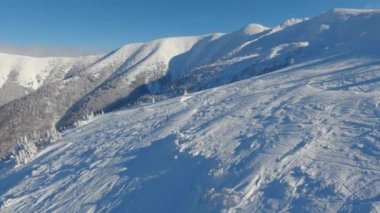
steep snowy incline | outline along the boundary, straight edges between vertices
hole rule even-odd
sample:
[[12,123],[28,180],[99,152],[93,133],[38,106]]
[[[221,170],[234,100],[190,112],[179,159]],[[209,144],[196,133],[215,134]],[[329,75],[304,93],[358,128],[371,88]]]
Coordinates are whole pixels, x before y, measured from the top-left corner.
[[323,58],[295,65],[258,77],[149,105],[104,115],[82,127],[65,132],[62,139],[45,149],[32,162],[17,168],[7,169],[13,162],[4,162],[0,167],[0,212],[50,211],[65,212],[211,212],[374,212],[380,212],[380,92],[380,60],[372,58],[341,58],[335,55],[335,58]]

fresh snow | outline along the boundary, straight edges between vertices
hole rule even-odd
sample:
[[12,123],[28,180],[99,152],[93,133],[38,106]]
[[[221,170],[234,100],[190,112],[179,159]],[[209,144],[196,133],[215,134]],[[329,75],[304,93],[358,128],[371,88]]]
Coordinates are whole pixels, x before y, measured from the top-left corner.
[[62,80],[70,73],[75,73],[96,61],[102,55],[86,56],[72,58],[66,57],[33,57],[0,53],[0,106],[26,95],[38,89],[43,85],[56,82]]
[[[259,77],[157,103],[104,115],[85,125],[64,133],[63,138],[40,153],[35,159],[21,167],[7,170],[0,175],[0,192],[1,212],[49,211],[64,212],[105,212],[261,212],[265,211],[316,212],[380,212],[380,174],[380,125],[380,60],[370,58],[349,58],[337,56],[302,63]],[[12,162],[4,162],[3,168]]]
[[288,27],[290,27],[303,22],[309,19],[307,18],[292,18],[287,20],[283,23],[274,27],[271,31],[270,33],[274,33],[282,30]]
[[43,83],[46,78],[54,71],[59,70],[64,74],[68,72],[72,67],[75,63],[76,60],[88,60],[94,57],[81,57],[77,58],[59,57],[36,57],[13,55],[0,53],[0,89],[9,78],[11,76],[13,76],[15,81],[21,86],[35,90],[39,88]]
[[[52,58],[36,58],[25,56],[17,56],[4,54],[0,54],[0,88],[7,80],[9,75],[13,72],[17,72],[16,77],[19,84],[25,87],[30,87],[36,90],[40,86],[49,73],[47,68],[52,60]],[[61,61],[64,62],[70,59],[67,58],[62,58]]]
[[245,35],[247,35],[251,36],[265,31],[271,29],[264,26],[257,24],[250,24],[246,26],[239,32],[241,32]]
[[[156,103],[153,96],[151,104],[99,116],[87,115],[75,123],[76,128],[67,129],[59,140],[41,151],[27,141],[19,144],[20,155],[0,163],[0,212],[243,212],[380,212],[380,69],[379,44],[380,28],[373,27],[380,23],[380,10],[358,10],[336,9],[311,19],[291,19],[271,29],[254,23],[232,33],[161,39],[146,43],[128,44],[106,55],[85,58],[84,69],[75,69],[77,63],[82,64],[81,59],[59,58],[40,58],[0,55],[0,83],[3,87],[10,80],[33,90],[41,87],[58,67],[66,82],[97,78],[100,85],[87,94],[89,108],[102,103],[102,98],[121,97],[140,84],[147,84],[167,75],[175,82],[183,83],[185,91],[197,91],[205,88],[209,89]],[[255,76],[260,76],[222,86],[230,82]],[[148,88],[153,94],[155,88]]]

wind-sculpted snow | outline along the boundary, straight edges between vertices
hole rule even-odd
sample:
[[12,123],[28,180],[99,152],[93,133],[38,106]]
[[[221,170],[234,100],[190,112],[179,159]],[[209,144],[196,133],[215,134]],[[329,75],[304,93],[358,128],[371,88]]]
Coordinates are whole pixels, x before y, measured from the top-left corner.
[[336,56],[331,58],[322,58],[299,64],[251,79],[136,108],[103,115],[81,127],[64,132],[62,138],[38,154],[35,159],[21,167],[11,169],[11,161],[3,162],[0,167],[0,194],[1,212],[159,212],[380,212],[380,125],[380,60],[371,58],[351,58]]

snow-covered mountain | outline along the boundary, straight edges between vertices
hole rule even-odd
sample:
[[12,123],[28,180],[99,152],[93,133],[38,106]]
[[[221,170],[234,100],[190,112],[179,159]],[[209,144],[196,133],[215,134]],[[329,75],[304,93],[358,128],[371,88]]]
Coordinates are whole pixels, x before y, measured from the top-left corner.
[[[2,122],[0,126],[0,158],[9,156],[10,152],[17,152],[17,142],[25,139],[39,142],[48,140],[57,125],[59,129],[72,124],[92,112],[100,111],[106,106],[128,95],[135,89],[166,74],[168,64],[171,58],[189,50],[197,41],[213,37],[213,35],[201,36],[162,39],[146,43],[125,45],[121,48],[103,56],[85,57],[83,62],[79,59],[71,59],[80,61],[87,66],[74,66],[69,70],[65,70],[64,75],[54,81],[44,83],[35,91],[0,107],[0,118]],[[33,73],[37,73],[44,69],[34,69]],[[7,94],[7,90],[0,90],[0,93]],[[53,70],[53,74],[61,71]],[[66,113],[71,117],[65,116]]]
[[[37,58],[0,54],[0,77],[2,83],[0,93],[0,156],[4,160],[0,165],[0,211],[8,212],[41,211],[101,211],[105,210],[139,212],[163,211],[168,212],[211,212],[313,211],[317,212],[379,211],[380,186],[377,179],[379,175],[380,71],[380,19],[380,10],[362,10],[336,9],[310,19],[291,19],[273,28],[252,24],[231,33],[161,39],[145,43],[129,44],[104,55],[75,58]],[[56,128],[62,130],[93,113],[112,112],[81,123],[82,127],[65,130],[60,138]],[[135,106],[128,110],[113,112],[127,106]],[[59,141],[44,149],[53,140]],[[182,96],[185,90],[191,94]]]
[[376,57],[379,50],[380,30],[373,26],[380,22],[380,14],[378,10],[358,10],[336,9],[311,19],[291,19],[271,29],[257,24],[251,24],[237,31],[225,34],[220,33],[200,36],[161,39],[145,43],[129,44],[105,55],[76,58],[37,58],[18,56],[1,55],[3,83],[0,93],[0,98],[6,102],[15,99],[0,108],[0,117],[3,122],[0,126],[0,158],[15,150],[17,141],[26,138],[36,141],[45,136],[54,128],[63,129],[91,113],[110,112],[127,106],[150,102],[153,98],[158,101],[183,94],[185,90],[194,92],[249,78],[296,64],[323,57],[332,57],[338,55],[342,57]]
[[61,139],[41,152],[29,164],[8,170],[11,162],[3,162],[0,178],[0,200],[2,212],[48,211],[63,212],[277,212],[378,212],[380,208],[379,200],[380,188],[380,130],[380,58],[340,58],[322,58],[291,66],[262,76],[136,108],[103,115],[82,127],[64,132]]
[[36,90],[44,84],[52,83],[64,79],[64,76],[71,71],[83,69],[85,67],[96,61],[101,56],[90,56],[73,58],[57,57],[42,58],[25,56],[13,55],[0,53],[0,106],[13,100],[21,97]]
[[[185,89],[193,92],[226,84],[276,70],[294,64],[320,57],[333,56],[337,54],[375,56],[380,50],[378,46],[372,44],[380,40],[380,31],[372,25],[380,21],[379,12],[370,10],[364,11],[341,9],[336,9],[311,19],[291,19],[271,29],[257,24],[252,24],[234,32],[225,34],[215,34],[191,39],[190,44],[187,38],[166,39],[150,42],[144,45],[144,51],[126,46],[119,51],[129,50],[135,52],[134,63],[127,62],[127,66],[122,66],[118,71],[80,101],[66,114],[58,126],[67,126],[79,117],[92,112],[111,111],[127,105],[149,101],[154,94],[158,100],[182,94]],[[174,49],[184,50],[174,54],[168,55]],[[187,49],[180,48],[185,42]]]
[[[119,49],[111,53],[98,63],[88,69],[83,70],[81,73],[85,73],[94,76],[99,74],[99,67],[107,67],[110,63],[115,66],[108,70],[112,71],[105,78],[101,78],[102,82],[90,92],[79,100],[66,114],[57,125],[62,126],[68,126],[81,117],[92,112],[99,112],[103,110],[108,111],[112,111],[110,105],[118,103],[121,99],[136,96],[136,98],[144,94],[156,91],[155,87],[147,87],[150,83],[162,78],[167,74],[170,61],[175,57],[189,51],[196,43],[211,40],[218,35],[201,36],[172,38],[161,39],[146,43],[126,45]],[[117,104],[118,107],[127,105],[127,103]]]
[[[116,100],[127,96],[136,87],[144,84],[148,85],[148,93],[157,93],[161,87],[171,87],[174,81],[180,81],[181,85],[195,91],[220,85],[270,71],[283,67],[295,62],[299,62],[323,55],[328,55],[349,53],[366,54],[376,54],[379,50],[378,46],[372,43],[379,41],[380,30],[373,26],[379,21],[379,13],[375,10],[358,10],[336,9],[311,19],[290,19],[272,29],[256,24],[251,24],[237,31],[225,34],[221,33],[203,36],[185,37],[160,39],[151,42],[126,45],[106,55],[74,58],[38,58],[0,54],[0,104],[6,103],[39,88],[44,84],[85,73],[101,79],[102,84],[83,101],[82,112],[87,113],[94,111],[100,111]],[[158,82],[158,85],[151,82],[166,76],[172,81]],[[105,93],[112,93],[116,96],[103,101],[96,99],[113,96]],[[116,88],[118,91],[110,91],[110,87]],[[72,117],[78,117],[76,112]]]

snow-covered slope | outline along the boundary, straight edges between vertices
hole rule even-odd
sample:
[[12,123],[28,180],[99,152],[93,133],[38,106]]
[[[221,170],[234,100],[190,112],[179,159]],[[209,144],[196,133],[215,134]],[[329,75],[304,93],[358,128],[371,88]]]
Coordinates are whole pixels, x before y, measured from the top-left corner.
[[[113,72],[99,87],[89,93],[73,106],[61,120],[58,126],[65,126],[69,125],[79,118],[92,112],[99,112],[103,110],[107,112],[137,103],[149,101],[151,96],[158,96],[158,100],[182,94],[185,89],[193,92],[222,85],[277,70],[295,63],[300,63],[320,57],[330,57],[338,54],[344,54],[350,57],[354,55],[365,56],[376,56],[380,49],[380,30],[374,27],[380,22],[380,10],[358,10],[336,9],[310,19],[291,19],[271,29],[257,24],[251,24],[239,30],[225,34],[215,34],[204,36],[163,39],[142,44],[127,45],[114,53],[109,54],[105,61],[115,61],[119,58],[117,69],[112,68]],[[102,66],[102,62],[95,66]]]
[[60,140],[43,151],[31,162],[23,166],[9,170],[10,162],[3,162],[0,178],[0,199],[2,212],[48,211],[67,212],[105,212],[266,212],[380,212],[380,144],[380,58],[344,58],[336,56],[332,58],[322,58],[295,65],[259,77],[137,108],[104,115],[82,127],[66,132]]
[[[232,33],[189,37],[162,39],[144,43],[126,45],[108,54],[87,59],[47,59],[0,55],[0,68],[3,81],[0,96],[18,88],[17,95],[30,94],[0,106],[0,160],[12,153],[17,157],[0,163],[0,212],[82,211],[147,212],[280,212],[311,212],[380,212],[380,174],[380,125],[380,28],[380,11],[336,9],[311,19],[292,19],[272,29],[254,23]],[[80,122],[85,126],[66,131],[57,142],[39,152],[56,134],[55,127],[63,127],[71,124],[92,112],[107,109],[111,111],[130,104],[152,102],[153,96],[155,101],[168,100],[98,117],[93,121]],[[184,89],[190,91],[191,95],[168,99],[182,93]],[[15,168],[14,162],[26,163]]]
[[[129,95],[134,90],[139,87],[166,75],[169,61],[174,57],[187,51],[197,42],[204,39],[211,39],[214,35],[199,36],[161,39],[145,43],[126,45],[106,55],[93,57],[77,58],[73,61],[86,66],[80,66],[76,63],[56,78],[52,74],[61,73],[54,69],[38,89],[21,98],[12,101],[0,107],[0,120],[4,121],[0,126],[0,159],[7,157],[12,153],[17,152],[17,142],[26,139],[39,143],[40,138],[45,138],[52,128],[70,125],[93,112],[100,111],[116,101]],[[18,73],[29,73],[28,67],[32,73],[38,73],[42,70],[29,66],[18,71]],[[0,97],[14,91],[14,87],[5,87],[0,90]],[[37,59],[27,57],[28,61]],[[38,60],[48,60],[46,57]],[[12,59],[17,57],[12,55]]]
[[[230,33],[199,36],[161,39],[145,43],[129,44],[106,55],[73,59],[63,58],[36,58],[21,56],[0,55],[0,75],[4,84],[0,90],[0,105],[10,103],[0,108],[0,119],[6,121],[0,128],[0,159],[7,153],[14,151],[16,141],[22,138],[43,134],[52,127],[65,128],[83,117],[94,112],[111,111],[150,100],[154,96],[158,100],[182,94],[185,89],[193,92],[222,85],[277,70],[290,65],[304,62],[317,58],[344,54],[346,58],[354,55],[376,57],[380,49],[380,30],[375,27],[380,21],[379,10],[352,10],[336,9],[311,19],[291,19],[272,29],[256,24],[251,24],[239,30]],[[15,99],[23,95],[23,99]],[[25,120],[26,115],[30,121]]]
[[[14,72],[15,80],[22,86],[30,88],[35,90],[40,86],[53,69],[56,69],[72,60],[71,58],[37,58],[25,56],[18,56],[14,55],[0,54],[0,86],[2,87],[12,73],[10,72]],[[63,73],[67,72],[70,67],[61,67]]]
[[73,58],[57,57],[36,57],[13,55],[0,53],[0,106],[8,102],[18,98],[41,87],[45,83],[50,83],[63,79],[66,74],[76,68],[82,68],[94,62],[99,56],[90,56]]
[[204,57],[210,59],[206,62],[196,66],[186,66],[182,72],[182,79],[178,80],[181,85],[189,90],[196,91],[206,88],[210,88],[265,73],[282,68],[294,63],[301,63],[316,58],[343,54],[347,55],[370,56],[377,57],[380,50],[380,30],[376,27],[380,21],[380,10],[361,10],[335,9],[327,12],[319,16],[309,19],[291,19],[280,25],[271,29],[263,30],[245,40],[239,39],[234,33],[225,35],[218,39],[206,45],[205,54],[199,54],[196,48],[192,50],[194,54],[201,58],[208,53],[207,49],[212,49],[213,44],[223,40],[224,37],[233,36],[235,41],[240,40],[239,45],[232,45],[228,42],[220,42],[216,46],[228,46],[227,51],[219,51],[224,54],[215,54],[215,57]]
[[[119,104],[120,99],[127,97],[139,88],[159,79],[167,75],[169,64],[173,58],[186,52],[199,42],[212,39],[219,35],[208,35],[204,36],[181,37],[160,39],[145,43],[133,44],[126,45],[119,49],[109,54],[97,63],[87,69],[83,70],[80,74],[90,74],[99,79],[98,75],[105,72],[98,71],[105,68],[108,73],[107,78],[101,77],[102,81],[97,87],[81,99],[75,106],[71,108],[59,124],[61,126],[66,126],[71,124],[80,117],[92,112],[98,112],[107,108],[111,108],[110,105],[125,106],[125,104]],[[154,86],[144,89],[144,92],[153,93],[157,90]]]

